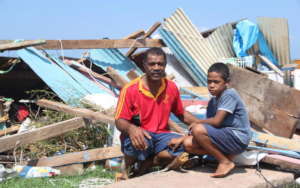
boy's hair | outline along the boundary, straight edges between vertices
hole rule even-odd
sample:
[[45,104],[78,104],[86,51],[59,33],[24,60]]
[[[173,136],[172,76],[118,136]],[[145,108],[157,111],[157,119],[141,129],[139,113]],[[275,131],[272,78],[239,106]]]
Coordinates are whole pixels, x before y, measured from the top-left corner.
[[228,66],[226,64],[218,62],[217,62],[210,66],[209,70],[208,68],[208,73],[213,72],[217,72],[217,73],[221,74],[221,76],[225,82],[229,82],[230,80],[230,72]]
[[149,49],[145,52],[145,56],[144,61],[145,62],[149,54],[161,56],[163,56],[163,57],[166,63],[166,56],[165,52],[160,48],[154,47]]

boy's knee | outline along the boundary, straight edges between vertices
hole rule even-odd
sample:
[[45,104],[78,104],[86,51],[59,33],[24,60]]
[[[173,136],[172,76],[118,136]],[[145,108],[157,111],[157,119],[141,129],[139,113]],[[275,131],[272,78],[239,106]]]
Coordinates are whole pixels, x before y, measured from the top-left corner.
[[183,144],[184,149],[186,152],[190,152],[192,149],[192,145],[193,145],[192,141],[192,137],[187,137],[189,138],[184,139]]
[[193,126],[191,132],[192,135],[196,137],[198,137],[200,135],[207,135],[207,132],[205,127],[203,126],[205,125],[199,124],[197,126]]

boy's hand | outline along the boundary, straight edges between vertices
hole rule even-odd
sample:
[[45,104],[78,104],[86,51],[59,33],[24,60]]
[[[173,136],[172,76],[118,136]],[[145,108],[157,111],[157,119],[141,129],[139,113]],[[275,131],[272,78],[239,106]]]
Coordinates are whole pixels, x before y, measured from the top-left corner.
[[171,139],[169,143],[168,144],[169,147],[174,151],[183,143],[184,137],[179,137],[181,138],[175,138]]
[[188,128],[189,132],[191,132],[193,127],[197,126],[199,123],[192,123]]

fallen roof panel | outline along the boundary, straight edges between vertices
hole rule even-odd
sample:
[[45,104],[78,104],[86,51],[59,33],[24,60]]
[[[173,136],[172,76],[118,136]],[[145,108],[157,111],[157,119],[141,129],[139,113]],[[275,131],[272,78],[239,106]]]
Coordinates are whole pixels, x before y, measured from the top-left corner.
[[281,65],[283,65],[291,63],[290,55],[289,42],[289,36],[288,23],[287,19],[283,18],[277,18],[259,17],[258,19],[257,17],[257,22],[261,31],[266,39],[268,44],[279,63]]
[[193,25],[189,19],[185,14],[182,9],[177,9],[173,15],[166,19],[162,26],[160,32],[164,41],[173,52],[178,59],[180,60],[187,72],[189,72],[195,81],[200,85],[206,85],[206,75],[207,71],[210,66],[221,58],[233,57],[234,55],[232,44],[233,31],[232,24],[226,24],[219,27],[210,35],[205,39],[198,30],[196,26]]

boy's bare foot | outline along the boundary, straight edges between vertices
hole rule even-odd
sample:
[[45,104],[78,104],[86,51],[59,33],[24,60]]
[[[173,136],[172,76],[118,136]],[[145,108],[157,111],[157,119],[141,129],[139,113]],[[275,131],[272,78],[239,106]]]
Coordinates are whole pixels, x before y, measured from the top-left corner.
[[219,163],[219,164],[215,173],[214,173],[210,176],[213,177],[218,178],[223,177],[229,174],[230,171],[234,169],[235,165],[232,161],[226,161],[228,162],[223,162]]

